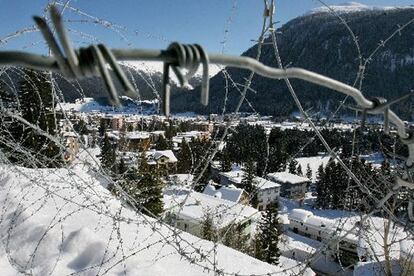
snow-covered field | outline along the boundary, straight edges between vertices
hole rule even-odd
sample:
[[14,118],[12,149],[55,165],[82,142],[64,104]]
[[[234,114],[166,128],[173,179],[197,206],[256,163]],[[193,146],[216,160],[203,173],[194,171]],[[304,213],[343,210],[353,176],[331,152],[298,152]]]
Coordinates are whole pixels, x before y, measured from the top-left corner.
[[[227,273],[250,274],[282,273],[288,275],[299,272],[302,268],[301,264],[281,256],[281,264],[277,267],[267,264],[229,248],[219,245],[214,251],[214,244],[176,230],[153,219],[125,207],[105,189],[105,177],[97,178],[97,173],[92,166],[79,162],[70,169],[30,169],[4,165],[0,165],[0,235],[1,239],[0,250],[0,275],[18,275],[23,274],[40,275],[213,275],[214,267]],[[313,275],[313,271],[306,269],[306,275]],[[94,162],[93,158],[89,158],[89,162]]]

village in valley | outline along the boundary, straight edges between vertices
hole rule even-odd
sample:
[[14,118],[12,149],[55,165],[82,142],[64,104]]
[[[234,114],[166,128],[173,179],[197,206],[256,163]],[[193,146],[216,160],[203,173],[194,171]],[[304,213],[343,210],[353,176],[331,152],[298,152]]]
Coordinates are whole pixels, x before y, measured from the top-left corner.
[[[115,184],[109,184],[107,188],[116,196],[122,199],[119,187],[135,200],[137,206],[143,205],[145,214],[159,218],[170,225],[200,238],[220,243],[271,264],[278,264],[280,256],[300,263],[306,261],[323,247],[323,258],[315,258],[309,266],[318,273],[330,274],[343,268],[346,275],[364,275],[364,270],[390,260],[393,269],[412,270],[410,252],[404,252],[414,243],[404,239],[404,231],[384,216],[371,216],[365,219],[356,214],[354,210],[367,210],[365,195],[354,181],[346,177],[337,163],[314,138],[309,124],[296,117],[275,120],[271,117],[262,117],[250,114],[196,116],[187,114],[168,117],[152,114],[142,115],[96,110],[80,111],[69,104],[66,108],[69,120],[62,121],[60,126],[62,138],[67,147],[63,157],[66,163],[79,162],[82,149],[91,151]],[[366,125],[364,130],[360,132],[359,158],[350,159],[349,164],[375,177],[392,177],[393,162],[382,155],[371,139],[372,135],[381,131],[382,126],[374,121]],[[333,144],[338,143],[337,153],[344,157],[350,156],[351,145],[342,142],[353,136],[358,123],[341,120],[328,121],[319,117],[315,122],[320,130],[330,134]],[[384,243],[372,245],[370,240],[377,235]],[[394,211],[398,213],[406,210],[407,206],[399,204]],[[334,246],[330,245],[332,239],[340,237],[340,242]],[[391,228],[387,237],[382,237],[384,228]],[[388,241],[392,237],[399,237],[398,242]],[[223,132],[229,132],[224,139]]]

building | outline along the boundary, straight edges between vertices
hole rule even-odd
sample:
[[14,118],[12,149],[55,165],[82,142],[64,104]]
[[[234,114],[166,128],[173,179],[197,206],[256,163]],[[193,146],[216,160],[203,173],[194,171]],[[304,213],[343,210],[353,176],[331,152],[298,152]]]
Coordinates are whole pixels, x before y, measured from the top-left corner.
[[259,211],[266,210],[266,209],[269,204],[277,202],[279,198],[280,194],[280,184],[268,180],[260,177],[256,177],[254,180],[256,187],[257,185],[258,191],[258,207]]
[[[280,195],[280,191],[281,185],[273,181],[268,180],[260,177],[254,177],[254,183],[258,190],[258,209],[261,211],[266,209],[268,205],[277,201]],[[240,170],[235,170],[228,172],[223,172],[219,173],[220,184],[224,186],[231,186],[233,185],[239,188],[243,189],[242,181],[244,173],[244,171]]]
[[[288,214],[289,222],[289,229],[295,233],[312,239],[326,243],[330,242],[335,237],[341,237],[341,240],[338,245],[339,255],[341,258],[341,263],[348,265],[353,264],[359,261],[358,250],[359,240],[356,233],[347,233],[345,236],[345,231],[343,231],[343,223],[340,224],[333,220],[318,216],[315,216],[312,212],[301,209],[294,209]],[[333,253],[334,258],[338,251],[337,248],[329,248]]]
[[146,155],[148,160],[148,164],[151,165],[157,165],[158,167],[162,167],[167,169],[168,170],[173,170],[176,168],[176,164],[178,160],[175,156],[173,152],[170,150],[161,150],[163,151],[155,150],[151,150],[146,152]]
[[79,146],[78,135],[74,132],[68,131],[62,132],[63,142],[62,144],[66,146],[63,156],[64,161],[68,162],[72,162],[75,158],[78,152],[80,147]]
[[221,186],[219,187],[213,183],[209,183],[205,188],[203,192],[203,194],[230,201],[247,205],[249,204],[249,195],[242,189],[234,187],[236,186],[231,185],[226,187],[227,186]]
[[224,231],[227,227],[236,223],[242,227],[242,232],[250,237],[254,234],[256,222],[261,218],[260,213],[257,209],[241,204],[204,194],[192,191],[182,191],[171,194],[164,194],[165,220],[180,229],[199,237],[202,237],[202,226],[207,216],[211,216],[213,227],[215,231]]
[[311,183],[308,178],[286,172],[278,172],[272,173],[267,175],[267,178],[272,181],[281,185],[280,196],[292,199],[299,200],[303,200],[305,196],[307,190],[307,186]]
[[151,145],[150,133],[143,131],[134,131],[132,132],[126,132],[124,136],[124,145],[122,145],[122,148],[127,151],[144,151],[149,149]]

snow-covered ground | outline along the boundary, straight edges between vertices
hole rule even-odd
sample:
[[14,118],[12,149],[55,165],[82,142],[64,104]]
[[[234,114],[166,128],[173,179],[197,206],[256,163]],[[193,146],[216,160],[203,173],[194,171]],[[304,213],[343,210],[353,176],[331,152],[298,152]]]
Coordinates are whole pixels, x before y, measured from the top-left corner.
[[[301,165],[302,171],[305,175],[306,173],[308,163],[312,171],[312,181],[315,182],[317,178],[317,173],[318,169],[321,164],[322,164],[324,168],[327,164],[330,158],[329,156],[314,156],[310,157],[302,157],[294,159],[298,162],[298,165]],[[285,170],[288,171],[288,168]]]
[[[0,275],[68,275],[73,273],[79,275],[213,275],[212,269],[215,267],[227,273],[254,274],[279,273],[289,275],[299,272],[303,267],[296,261],[281,257],[281,263],[278,267],[267,264],[229,248],[219,245],[214,256],[214,244],[176,230],[153,219],[125,207],[105,189],[105,177],[101,176],[93,166],[78,161],[69,169],[31,169],[4,165],[0,165],[0,235],[1,239],[0,250]],[[90,164],[96,161],[93,155],[89,157],[86,151],[81,156]],[[312,270],[306,269],[306,275],[313,275]]]

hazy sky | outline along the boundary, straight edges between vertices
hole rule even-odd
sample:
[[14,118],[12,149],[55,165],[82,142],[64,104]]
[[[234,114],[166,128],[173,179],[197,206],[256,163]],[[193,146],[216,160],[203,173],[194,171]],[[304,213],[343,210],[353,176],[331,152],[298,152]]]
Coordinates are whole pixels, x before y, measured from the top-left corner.
[[[251,39],[256,39],[260,30],[263,11],[263,0],[114,0],[71,0],[68,5],[88,14],[124,27],[121,31],[122,36],[117,32],[92,23],[84,23],[85,19],[94,21],[67,8],[63,18],[72,20],[66,24],[70,30],[71,37],[79,47],[92,43],[92,38],[104,42],[111,47],[129,47],[148,48],[164,48],[172,41],[177,41],[189,43],[201,43],[208,51],[217,52],[221,51],[226,29],[229,31],[225,51],[232,54],[239,54],[252,45]],[[33,26],[32,15],[44,13],[44,8],[49,1],[31,0],[0,0],[1,5],[0,18],[0,39],[4,39],[8,35],[27,27]],[[297,16],[302,15],[313,8],[321,6],[320,2],[316,0],[278,0],[276,4],[276,14],[275,19],[284,23]],[[38,33],[30,33],[11,39],[8,43],[0,45],[1,49],[24,49],[28,51],[45,52],[46,48]],[[414,0],[360,0],[359,3],[377,6],[414,5]],[[335,4],[347,2],[338,0],[325,0],[329,4]]]

